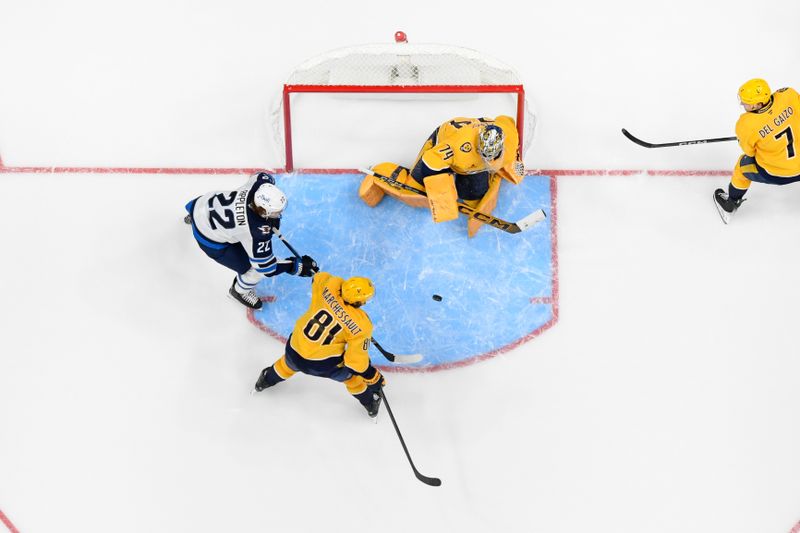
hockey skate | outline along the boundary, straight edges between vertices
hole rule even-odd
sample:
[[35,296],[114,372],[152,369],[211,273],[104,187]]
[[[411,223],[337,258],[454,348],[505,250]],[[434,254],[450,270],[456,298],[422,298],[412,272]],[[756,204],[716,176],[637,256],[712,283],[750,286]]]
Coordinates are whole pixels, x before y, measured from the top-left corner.
[[254,392],[260,392],[267,388],[271,387],[274,384],[269,383],[267,378],[268,372],[271,367],[266,367],[261,373],[254,387]]
[[714,202],[720,216],[725,224],[729,224],[731,218],[744,201],[744,199],[734,200],[730,200],[728,194],[723,189],[719,188],[714,191]]
[[366,410],[370,418],[375,418],[378,414],[380,406],[381,401],[381,397],[377,394],[373,394],[373,400],[366,404],[362,404]]
[[234,280],[229,290],[229,296],[243,305],[249,308],[257,310],[262,308],[262,303],[253,289],[243,293],[238,292],[236,288],[236,277]]

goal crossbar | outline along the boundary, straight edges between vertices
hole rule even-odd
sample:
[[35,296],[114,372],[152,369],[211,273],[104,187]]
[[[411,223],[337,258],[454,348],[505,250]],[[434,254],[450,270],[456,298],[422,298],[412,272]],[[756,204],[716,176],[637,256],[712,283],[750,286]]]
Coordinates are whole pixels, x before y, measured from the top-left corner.
[[516,122],[521,146],[523,146],[523,138],[525,114],[525,92],[522,84],[496,85],[322,85],[300,84],[284,84],[282,97],[283,105],[285,164],[286,171],[290,173],[294,169],[293,158],[291,111],[291,93],[331,93],[424,94],[503,93],[516,94],[517,101]]

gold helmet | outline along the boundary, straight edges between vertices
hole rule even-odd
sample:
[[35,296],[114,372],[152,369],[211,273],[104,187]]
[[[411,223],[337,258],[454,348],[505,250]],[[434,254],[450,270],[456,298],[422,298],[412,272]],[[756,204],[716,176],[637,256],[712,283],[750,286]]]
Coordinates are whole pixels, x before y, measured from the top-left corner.
[[375,292],[374,286],[368,278],[362,277],[352,277],[342,283],[341,290],[342,298],[347,304],[359,306],[365,303],[374,296]]
[[771,91],[769,86],[765,80],[761,79],[751,79],[743,84],[739,89],[738,93],[739,99],[742,104],[754,105],[759,104],[767,104],[771,97]]

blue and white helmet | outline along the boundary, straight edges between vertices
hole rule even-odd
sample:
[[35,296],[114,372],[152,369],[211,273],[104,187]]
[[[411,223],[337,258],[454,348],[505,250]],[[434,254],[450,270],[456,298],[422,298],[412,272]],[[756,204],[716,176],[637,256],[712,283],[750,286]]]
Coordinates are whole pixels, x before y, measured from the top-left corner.
[[250,177],[254,177],[257,180],[263,180],[270,184],[275,185],[276,183],[275,178],[269,172],[265,171],[260,171],[255,173]]
[[282,213],[286,207],[287,203],[287,199],[283,192],[273,184],[267,183],[261,185],[255,193],[253,201],[255,206],[263,210],[260,214],[265,218],[280,218]]
[[498,126],[493,124],[489,124],[482,127],[478,135],[478,152],[484,161],[491,161],[496,159],[503,153],[504,137],[503,130]]

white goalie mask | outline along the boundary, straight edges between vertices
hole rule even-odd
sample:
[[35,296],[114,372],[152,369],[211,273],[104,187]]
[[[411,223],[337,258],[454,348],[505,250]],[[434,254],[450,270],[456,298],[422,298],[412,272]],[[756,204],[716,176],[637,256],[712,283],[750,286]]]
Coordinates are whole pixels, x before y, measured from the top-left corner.
[[498,126],[490,124],[483,127],[478,134],[478,151],[483,160],[488,162],[496,159],[502,154],[504,142],[504,134],[502,129]]
[[268,183],[260,186],[256,192],[253,201],[256,207],[263,209],[265,213],[263,216],[266,218],[280,218],[282,213],[286,207],[287,203],[287,199],[283,192],[274,185]]

